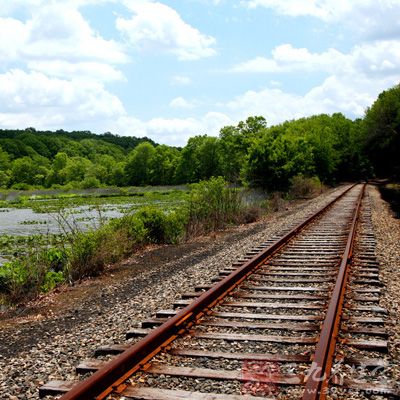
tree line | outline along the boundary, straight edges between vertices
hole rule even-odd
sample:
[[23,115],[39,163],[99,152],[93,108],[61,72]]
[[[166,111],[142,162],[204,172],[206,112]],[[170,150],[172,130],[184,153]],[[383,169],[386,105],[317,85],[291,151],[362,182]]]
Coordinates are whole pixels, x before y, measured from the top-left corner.
[[398,179],[400,174],[400,85],[381,93],[372,106],[366,110],[364,118],[352,120],[339,113],[331,115],[324,114],[289,121],[270,127],[262,116],[253,116],[235,126],[226,126],[222,128],[218,137],[203,135],[191,137],[183,148],[160,145],[147,138],[122,137],[108,133],[98,135],[85,131],[37,131],[33,128],[22,130],[0,130],[0,188],[28,189],[32,187],[59,188],[88,188],[104,186],[153,185],[166,185],[198,182],[214,176],[222,176],[229,182],[263,187],[270,190],[285,190],[294,176],[316,176],[324,183],[365,178],[377,175]]

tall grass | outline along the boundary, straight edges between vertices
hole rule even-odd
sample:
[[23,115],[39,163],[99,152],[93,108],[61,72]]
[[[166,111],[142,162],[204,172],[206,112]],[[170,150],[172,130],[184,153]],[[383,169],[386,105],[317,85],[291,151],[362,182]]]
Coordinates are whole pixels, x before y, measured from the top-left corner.
[[223,228],[228,224],[236,223],[240,221],[244,206],[239,189],[229,188],[223,178],[219,177],[217,178],[212,178],[208,181],[203,181],[199,183],[191,185],[191,189],[186,207],[186,237],[194,236]]
[[289,196],[296,198],[308,199],[314,197],[322,192],[323,186],[321,182],[318,177],[305,177],[302,175],[297,175],[291,179],[289,192]]

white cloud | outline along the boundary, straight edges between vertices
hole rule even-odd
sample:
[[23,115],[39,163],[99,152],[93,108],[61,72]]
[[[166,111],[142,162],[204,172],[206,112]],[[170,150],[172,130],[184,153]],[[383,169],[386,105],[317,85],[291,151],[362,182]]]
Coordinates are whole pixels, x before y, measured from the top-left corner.
[[175,75],[177,76],[173,76],[171,80],[171,83],[175,85],[181,85],[183,86],[191,84],[192,81],[191,80],[189,77],[185,76]]
[[239,72],[254,72],[279,73],[320,71],[328,73],[325,80],[302,95],[285,91],[279,88],[266,88],[260,91],[247,91],[226,104],[231,111],[229,115],[244,119],[248,115],[264,115],[270,124],[280,123],[285,120],[322,113],[328,113],[341,112],[350,117],[362,117],[366,108],[371,105],[381,91],[396,84],[400,81],[400,42],[395,40],[382,40],[380,41],[367,42],[354,46],[347,54],[333,49],[318,53],[311,53],[308,49],[296,48],[288,44],[276,47],[272,52],[270,58],[259,57],[235,66],[233,70]]
[[295,48],[290,44],[283,44],[273,49],[271,58],[257,57],[251,60],[244,62],[233,67],[231,71],[238,72],[263,72],[274,73],[302,71],[329,70],[335,70],[337,65],[341,65],[346,59],[345,55],[334,49],[330,49],[322,53],[311,53],[307,48]]
[[105,40],[93,30],[78,10],[61,4],[42,7],[26,24],[26,27],[29,33],[28,39],[21,50],[22,55],[30,59],[52,59],[74,61],[85,61],[94,60],[114,64],[126,62],[127,58],[120,44],[112,40]]
[[11,18],[0,18],[0,63],[3,63],[16,60],[19,56],[20,51],[26,42],[29,34],[26,28],[25,24],[18,20]]
[[72,63],[65,61],[53,60],[55,61],[32,61],[27,64],[30,70],[42,72],[49,76],[61,78],[74,79],[89,80],[101,82],[116,81],[125,79],[121,71],[118,70],[112,66],[104,63],[96,62],[82,62]]
[[82,80],[68,80],[56,78],[51,78],[39,72],[27,72],[16,69],[0,75],[0,125],[4,128],[21,128],[32,126],[38,129],[88,129],[98,133],[109,131],[124,135],[147,136],[160,143],[183,146],[190,136],[201,134],[218,135],[220,129],[225,125],[234,123],[225,113],[211,112],[199,117],[177,118],[170,118],[158,117],[144,121],[127,114],[122,104],[118,98],[109,92],[100,84],[92,81]]
[[230,118],[227,114],[219,112],[209,112],[200,117],[176,118],[154,118],[147,121],[143,121],[129,116],[120,117],[117,121],[111,121],[106,130],[109,130],[123,135],[136,136],[145,136],[150,137],[154,140],[159,143],[178,146],[184,146],[189,138],[195,135],[205,134],[217,136],[220,130],[223,126],[233,124],[235,121]]
[[50,77],[38,72],[29,73],[16,69],[0,75],[0,126],[9,127],[34,126],[39,129],[44,128],[77,127],[81,129],[88,124],[98,124],[105,120],[122,116],[125,112],[122,104],[118,98],[110,93],[100,84],[95,82],[78,80],[64,80]]
[[134,1],[126,1],[126,5],[130,8],[134,15],[129,19],[118,17],[116,24],[117,28],[135,48],[145,50],[149,49],[157,51],[162,51],[176,55],[179,60],[194,60],[215,55],[216,51],[212,47],[216,42],[214,38],[203,34],[198,30],[185,22],[175,10],[168,6],[159,2],[155,2],[132,0]]
[[171,100],[170,104],[169,104],[171,108],[172,108],[193,109],[196,105],[195,102],[192,102],[187,100],[182,97],[178,97]]
[[[320,1],[316,0],[310,0],[306,1],[302,0],[287,0],[283,1],[277,0],[243,0],[241,4],[244,4],[250,8],[255,8],[260,6],[272,9],[279,13],[284,15],[295,16],[303,16],[307,15],[325,19],[329,16],[332,11],[328,6],[329,4],[329,0],[324,0]],[[340,3],[340,1],[336,0],[336,3]],[[325,7],[322,6],[322,2],[324,3]]]
[[156,118],[150,120],[145,123],[145,128],[147,133],[161,143],[180,145],[184,145],[191,136],[206,134],[216,136],[219,134],[220,129],[224,126],[232,123],[232,119],[224,113],[210,112],[201,117],[181,119]]
[[[124,51],[122,45],[112,40],[106,40],[93,30],[78,10],[66,4],[56,3],[44,3],[41,7],[36,9],[28,20],[22,21],[12,18],[0,18],[0,65],[8,66],[12,63],[21,63],[32,69],[40,71],[54,77],[70,77],[77,76],[88,77],[92,80],[106,81],[123,79],[123,74],[111,65],[127,62],[128,58]],[[88,74],[91,67],[92,73]]]
[[309,16],[317,18],[329,23],[339,22],[346,25],[363,36],[369,38],[377,39],[378,38],[383,39],[394,38],[400,34],[400,20],[398,16],[400,13],[400,2],[397,0],[292,0],[242,0],[241,3],[250,8],[263,7],[269,8],[280,14],[294,17],[305,16]]
[[381,91],[397,83],[400,78],[400,74],[394,78],[388,77],[373,80],[361,75],[357,77],[352,75],[344,76],[333,76],[325,79],[322,84],[313,88],[303,95],[288,92],[275,88],[266,88],[260,91],[248,91],[238,96],[225,105],[230,111],[229,115],[236,120],[244,119],[251,115],[262,115],[266,117],[268,124],[274,124],[293,119],[323,113],[341,112],[350,117],[361,117],[367,107],[371,105]]
[[307,48],[294,48],[291,44],[286,44],[276,47],[272,52],[272,58],[258,57],[237,65],[232,68],[232,72],[261,73],[278,73],[322,71],[333,74],[363,74],[367,76],[374,76],[384,74],[388,76],[395,75],[400,73],[400,41],[389,40],[391,41],[377,41],[354,46],[347,55],[334,49],[330,49],[321,53],[311,53]]

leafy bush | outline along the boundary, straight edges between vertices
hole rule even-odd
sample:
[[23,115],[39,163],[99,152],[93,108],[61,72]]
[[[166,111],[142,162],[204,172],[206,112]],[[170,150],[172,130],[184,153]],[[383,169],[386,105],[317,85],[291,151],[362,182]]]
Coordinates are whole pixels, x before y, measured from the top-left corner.
[[110,241],[106,239],[105,230],[106,229],[102,228],[96,231],[82,232],[77,232],[74,236],[71,244],[70,255],[70,259],[68,265],[68,273],[71,279],[74,280],[80,279],[84,277],[99,275],[103,271],[109,257],[108,255],[105,259],[99,255],[104,255],[104,249],[102,245],[107,245]]
[[109,223],[111,228],[116,231],[124,232],[126,236],[128,241],[133,244],[141,244],[145,242],[147,233],[142,220],[138,218],[136,214],[130,214],[113,220]]
[[301,175],[297,175],[291,179],[290,186],[289,195],[295,198],[310,198],[315,196],[322,192],[322,185],[318,177],[305,177]]
[[[192,185],[186,204],[175,211],[167,213],[156,207],[149,206],[142,208],[137,212],[110,221],[99,228],[84,232],[73,226],[67,226],[74,229],[64,229],[68,246],[56,245],[42,250],[32,249],[29,255],[0,267],[0,293],[6,293],[14,302],[52,289],[66,280],[70,282],[84,278],[101,274],[108,265],[119,261],[126,256],[133,253],[145,244],[152,243],[163,244],[178,243],[182,238],[223,228],[228,224],[240,222],[252,222],[259,218],[260,208],[247,200],[247,208],[243,204],[243,199],[239,189],[229,188],[223,178],[212,178],[211,180]],[[60,212],[60,224],[67,223],[67,217]]]
[[65,280],[63,272],[48,271],[45,275],[43,284],[41,286],[41,291],[45,293],[46,293],[51,290],[52,290],[57,286],[62,283],[66,281]]
[[243,209],[240,193],[238,189],[229,188],[226,182],[222,177],[218,177],[192,185],[187,205],[187,225],[186,232],[189,236],[216,230],[222,228],[228,224],[236,222],[240,219],[240,215]]
[[68,258],[68,252],[64,249],[56,248],[52,248],[48,249],[45,254],[45,256],[49,265],[49,268],[55,272],[62,272],[64,269],[66,265]]
[[182,235],[183,235],[184,223],[183,217],[180,217],[174,212],[167,214],[160,210],[154,207],[145,207],[136,213],[136,218],[141,221],[146,232],[147,241],[154,243],[177,243]]
[[43,268],[34,266],[32,268],[28,258],[22,260],[18,259],[3,264],[0,268],[0,292],[6,294],[10,301],[15,302],[23,298],[25,299],[36,295],[39,291],[39,289],[43,281],[44,275]]
[[101,186],[101,182],[96,177],[92,176],[88,176],[84,178],[84,179],[80,184],[79,186],[83,189],[98,188],[102,187]]
[[242,213],[242,222],[246,223],[246,224],[255,222],[260,219],[262,212],[262,211],[261,207],[255,205],[253,206],[246,207]]

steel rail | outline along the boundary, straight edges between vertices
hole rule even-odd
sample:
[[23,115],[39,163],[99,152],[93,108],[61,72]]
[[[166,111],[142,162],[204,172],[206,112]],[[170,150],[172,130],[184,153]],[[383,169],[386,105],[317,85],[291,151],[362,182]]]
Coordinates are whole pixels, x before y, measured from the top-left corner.
[[255,256],[204,293],[194,301],[160,326],[152,331],[145,337],[101,368],[88,378],[74,386],[67,393],[62,396],[60,400],[78,400],[103,399],[113,391],[121,393],[126,387],[125,381],[138,370],[144,367],[152,357],[157,354],[188,328],[195,324],[198,320],[208,313],[210,308],[216,305],[259,267],[263,264],[265,260],[277,251],[291,239],[348,193],[356,185],[354,184],[303,222]]
[[322,400],[326,399],[330,375],[340,324],[348,277],[348,267],[351,262],[357,226],[360,214],[361,206],[366,184],[363,184],[362,190],[358,198],[347,241],[345,251],[342,257],[337,278],[328,307],[314,355],[312,356],[313,361],[308,374],[304,392],[302,400]]

